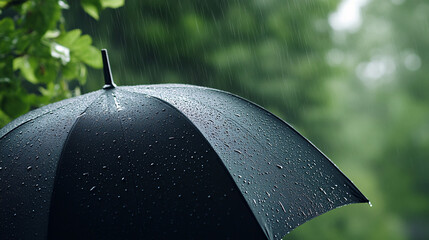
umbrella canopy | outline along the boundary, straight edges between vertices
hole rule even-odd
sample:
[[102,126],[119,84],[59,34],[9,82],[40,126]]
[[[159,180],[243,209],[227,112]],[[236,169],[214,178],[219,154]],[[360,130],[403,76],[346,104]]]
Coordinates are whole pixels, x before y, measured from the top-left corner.
[[111,75],[107,55],[103,50],[105,81],[104,89],[43,107],[18,118],[0,130],[0,239],[62,239],[66,238],[109,239],[167,239],[279,239],[296,227],[314,217],[343,205],[368,201],[349,179],[321,152],[288,124],[264,109],[233,94],[213,89],[188,85],[172,84],[115,87]]

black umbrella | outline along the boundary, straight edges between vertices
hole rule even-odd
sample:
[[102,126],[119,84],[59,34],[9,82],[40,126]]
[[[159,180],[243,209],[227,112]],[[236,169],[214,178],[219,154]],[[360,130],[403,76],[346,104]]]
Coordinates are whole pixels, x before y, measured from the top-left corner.
[[279,239],[296,227],[314,217],[343,205],[368,201],[349,179],[321,152],[288,124],[262,108],[240,97],[218,90],[188,85],[170,84],[123,87],[115,87],[112,80],[106,52],[103,51],[106,85],[101,90],[39,108],[15,120],[0,130],[0,239],[137,239]]

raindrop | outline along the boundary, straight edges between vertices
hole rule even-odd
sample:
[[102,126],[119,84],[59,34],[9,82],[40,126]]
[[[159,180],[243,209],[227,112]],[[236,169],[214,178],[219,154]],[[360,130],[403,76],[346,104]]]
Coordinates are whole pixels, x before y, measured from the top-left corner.
[[368,203],[371,208],[373,206],[371,202],[369,201]]
[[32,168],[32,166],[28,166],[27,169],[29,172]]
[[83,173],[83,176],[88,176],[89,174],[90,173],[87,172]]
[[97,186],[92,186],[94,187],[91,187],[89,191],[92,192],[96,187]]
[[283,166],[277,164],[276,166],[280,169],[284,168],[283,167]]
[[327,194],[322,187],[319,188],[321,192],[322,191],[326,196]]
[[236,149],[234,149],[234,151],[240,154],[242,154],[242,152]]
[[282,203],[279,201],[279,203],[283,211],[286,213],[286,211]]

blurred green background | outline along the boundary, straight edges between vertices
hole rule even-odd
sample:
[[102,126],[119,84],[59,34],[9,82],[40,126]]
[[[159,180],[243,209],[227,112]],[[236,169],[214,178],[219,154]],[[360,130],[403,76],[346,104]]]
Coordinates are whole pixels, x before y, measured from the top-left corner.
[[429,81],[429,70],[426,66],[429,61],[429,3],[422,1],[400,0],[145,0],[82,0],[78,1],[52,0],[0,0],[0,126],[34,108],[66,98],[100,89],[103,84],[99,49],[108,48],[114,78],[117,85],[128,85],[166,83],[186,83],[222,89],[245,97],[261,105],[290,123],[324,152],[358,187],[371,200],[373,207],[363,204],[356,204],[331,211],[304,224],[285,237],[287,239],[429,239]]

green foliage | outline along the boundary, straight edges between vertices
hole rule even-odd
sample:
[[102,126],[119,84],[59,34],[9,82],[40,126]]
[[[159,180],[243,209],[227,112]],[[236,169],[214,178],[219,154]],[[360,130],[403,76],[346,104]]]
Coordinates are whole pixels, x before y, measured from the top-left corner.
[[95,19],[99,20],[99,12],[106,8],[117,8],[123,6],[125,0],[81,0],[81,5],[85,12]]
[[[0,127],[4,125],[11,120],[33,108],[69,97],[80,92],[78,84],[83,85],[87,77],[87,67],[98,68],[102,67],[101,57],[98,49],[92,46],[92,38],[88,35],[83,35],[79,28],[69,31],[65,30],[65,22],[62,16],[64,10],[68,9],[69,5],[64,0],[6,0],[0,2],[0,113]],[[98,18],[99,11],[107,7],[116,8],[123,5],[124,0],[96,0],[88,2],[101,6],[96,12]],[[81,0],[83,6],[89,1]]]

